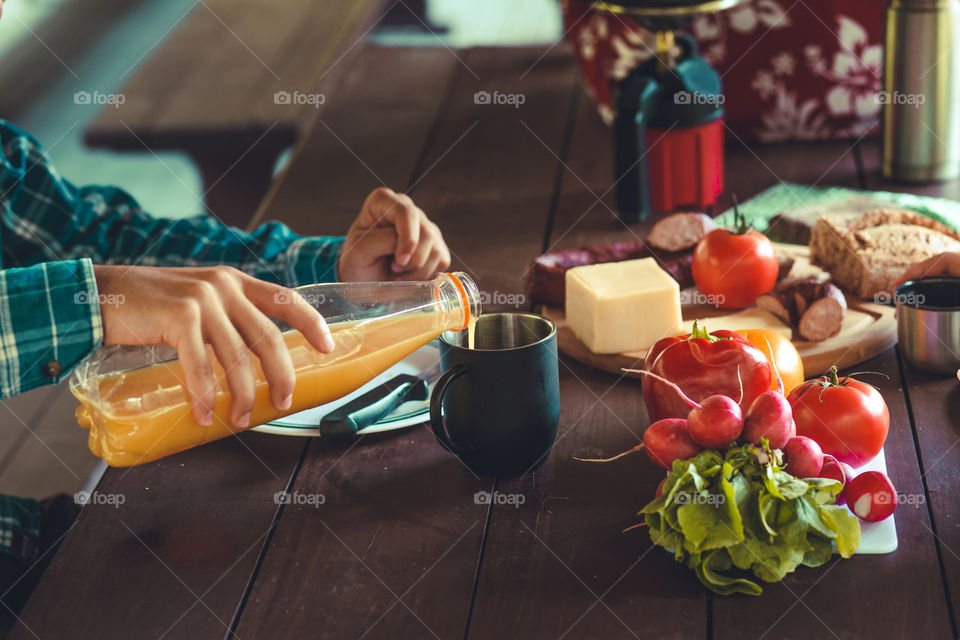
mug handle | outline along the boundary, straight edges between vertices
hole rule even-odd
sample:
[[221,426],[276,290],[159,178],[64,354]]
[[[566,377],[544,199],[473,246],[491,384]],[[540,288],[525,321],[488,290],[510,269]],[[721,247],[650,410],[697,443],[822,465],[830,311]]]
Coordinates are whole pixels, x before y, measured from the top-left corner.
[[454,444],[445,426],[442,413],[442,401],[448,387],[452,382],[468,371],[468,366],[462,363],[457,363],[439,378],[433,390],[430,402],[430,420],[433,432],[439,443],[447,450],[457,455],[462,454],[465,450]]

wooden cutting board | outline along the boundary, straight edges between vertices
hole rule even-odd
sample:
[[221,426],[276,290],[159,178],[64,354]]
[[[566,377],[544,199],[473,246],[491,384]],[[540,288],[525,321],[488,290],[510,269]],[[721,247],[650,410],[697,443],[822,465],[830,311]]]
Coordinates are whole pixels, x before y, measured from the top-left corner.
[[[842,369],[846,369],[878,355],[896,343],[897,333],[894,307],[865,301],[847,295],[848,310],[840,334],[822,342],[793,340],[803,361],[806,378],[824,374],[833,364]],[[641,351],[618,354],[594,354],[580,341],[566,324],[564,312],[555,308],[541,307],[540,312],[557,324],[558,351],[586,365],[616,374],[623,374],[622,369],[640,368],[647,351]],[[695,318],[706,320],[707,329],[726,328],[751,329],[756,320],[738,321],[737,312],[718,310],[707,304],[682,304],[682,313],[687,331]],[[828,274],[809,262],[809,250],[805,246],[776,244],[776,250],[791,255],[796,260],[789,277],[807,277],[828,278]],[[790,338],[792,330],[786,324],[774,319],[778,331]],[[683,291],[681,299],[696,300],[695,288]],[[709,318],[717,318],[724,326],[711,325]]]

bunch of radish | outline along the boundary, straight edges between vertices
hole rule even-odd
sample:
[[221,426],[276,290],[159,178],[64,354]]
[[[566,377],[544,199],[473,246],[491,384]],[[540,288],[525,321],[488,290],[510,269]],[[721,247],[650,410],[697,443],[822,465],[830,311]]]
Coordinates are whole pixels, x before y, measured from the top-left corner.
[[[642,444],[611,458],[581,460],[607,462],[618,459],[642,448],[655,463],[669,470],[676,459],[687,459],[708,448],[722,449],[737,441],[758,445],[765,437],[772,449],[783,449],[794,440],[810,440],[797,437],[791,408],[782,392],[782,383],[777,391],[768,391],[757,397],[744,415],[737,400],[722,394],[711,395],[699,403],[688,397],[678,385],[656,374],[642,370],[630,371],[652,377],[669,386],[691,409],[686,419],[669,418],[653,422],[645,432]],[[797,462],[804,469],[812,468],[814,463],[803,458],[806,447],[797,447],[796,452]],[[823,455],[817,447],[818,461],[816,467],[818,474]],[[795,462],[788,457],[788,464]]]
[[[798,478],[828,478],[836,480],[844,486],[837,498],[837,504],[847,503],[852,512],[863,520],[873,522],[889,517],[896,507],[897,494],[889,478],[876,470],[859,474],[850,466],[823,452],[819,444],[811,438],[797,435],[791,406],[784,394],[780,375],[775,374],[779,389],[765,392],[756,398],[744,415],[737,400],[725,395],[711,395],[698,403],[687,396],[678,385],[654,373],[643,370],[626,370],[654,378],[670,387],[691,409],[686,419],[668,418],[654,422],[646,430],[641,444],[610,458],[575,458],[582,461],[609,462],[643,449],[653,462],[670,471],[675,460],[686,460],[706,449],[723,449],[736,442],[759,445],[766,438],[770,448],[782,450],[787,472]],[[663,484],[662,480],[657,489],[658,496]]]

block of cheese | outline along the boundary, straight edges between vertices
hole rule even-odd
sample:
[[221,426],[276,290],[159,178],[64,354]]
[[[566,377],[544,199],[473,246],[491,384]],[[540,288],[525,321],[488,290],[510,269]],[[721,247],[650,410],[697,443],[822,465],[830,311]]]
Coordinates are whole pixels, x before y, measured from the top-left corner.
[[577,337],[593,352],[599,354],[628,352],[648,349],[660,338],[670,335],[679,335],[682,331],[682,321],[678,283],[659,266],[654,258],[638,259],[576,267],[566,271],[566,322]]

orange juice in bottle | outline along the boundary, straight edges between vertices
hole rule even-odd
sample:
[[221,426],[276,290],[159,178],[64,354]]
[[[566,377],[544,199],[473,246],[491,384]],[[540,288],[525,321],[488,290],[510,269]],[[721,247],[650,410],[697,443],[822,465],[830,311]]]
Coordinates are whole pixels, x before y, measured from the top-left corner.
[[[256,377],[256,394],[250,425],[257,425],[326,403],[352,392],[446,330],[461,330],[471,325],[480,311],[479,293],[473,281],[463,273],[441,274],[431,281],[386,283],[340,283],[309,285],[295,290],[326,317],[336,348],[326,355],[315,350],[302,334],[278,320],[294,366],[296,383],[291,407],[283,412],[274,408],[270,400],[268,386],[257,356],[250,354]],[[92,452],[113,466],[130,466],[150,461],[242,431],[230,424],[230,396],[223,369],[209,350],[217,384],[213,424],[205,427],[194,420],[180,362],[174,358],[156,363],[157,346],[140,347],[107,347],[80,365],[71,380],[71,390],[81,403],[76,412],[80,426],[90,429],[89,446]],[[148,363],[144,366],[116,370],[117,361]]]

